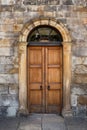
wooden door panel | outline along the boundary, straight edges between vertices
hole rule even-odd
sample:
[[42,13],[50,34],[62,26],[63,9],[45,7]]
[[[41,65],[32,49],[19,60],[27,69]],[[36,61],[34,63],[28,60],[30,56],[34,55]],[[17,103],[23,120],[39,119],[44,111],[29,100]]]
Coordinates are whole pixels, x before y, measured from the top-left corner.
[[36,91],[34,90],[40,90],[41,83],[30,83],[30,87],[29,85],[30,90],[34,91],[32,90]]
[[61,109],[60,106],[54,105],[49,105],[48,110],[47,108],[47,113],[55,113],[60,114],[61,113]]
[[[48,99],[49,105],[57,106],[60,105],[60,101],[61,97],[60,90],[56,91],[58,90],[52,90],[52,89],[48,91]],[[56,98],[55,99],[55,97],[56,97]]]
[[42,57],[41,59],[42,56],[41,47],[37,48],[33,47],[31,47],[29,54],[29,61],[31,65],[38,65],[42,64],[42,59],[41,61]]
[[30,75],[30,83],[35,83],[33,82],[38,83],[42,83],[42,68],[37,67],[37,68],[32,67],[32,69],[31,67],[29,71]]
[[[58,112],[56,113],[60,113],[61,108],[62,104],[62,51],[61,47],[47,47],[46,52],[46,87],[47,85],[46,94],[46,111],[49,113],[53,113],[51,112],[55,113]],[[49,89],[48,87],[49,85]]]
[[37,112],[35,113],[39,112],[43,112],[43,89],[40,87],[44,86],[43,71],[43,48],[41,47],[29,47],[28,50],[28,89],[29,91],[28,96],[29,98],[28,105],[30,109],[28,110],[31,112]]
[[55,68],[48,68],[48,81],[49,83],[53,82],[57,82],[57,83],[61,82],[61,72],[59,68],[53,67]]
[[62,86],[62,83],[50,83],[50,90],[60,90]]
[[40,90],[36,90],[36,88],[34,92],[34,89],[30,94],[30,105],[37,105],[37,101],[39,106],[40,104],[41,106],[42,100],[42,94]]
[[[58,65],[62,64],[62,60],[60,58],[61,56],[61,52],[60,47],[50,47],[46,50],[48,50],[48,56],[47,61],[48,59],[48,65],[55,65],[53,64]],[[54,50],[55,50],[55,51],[54,52]]]

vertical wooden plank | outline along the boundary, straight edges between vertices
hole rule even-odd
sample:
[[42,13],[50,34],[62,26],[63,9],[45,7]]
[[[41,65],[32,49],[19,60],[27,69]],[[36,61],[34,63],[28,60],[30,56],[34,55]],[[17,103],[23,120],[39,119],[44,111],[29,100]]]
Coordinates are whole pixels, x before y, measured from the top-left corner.
[[47,66],[48,60],[48,47],[45,47],[45,107],[46,111],[45,109],[46,113],[48,113],[48,107],[47,109],[48,105],[48,99],[47,101],[48,97],[47,89],[48,85],[48,73],[47,69],[48,65]]
[[44,67],[43,62],[44,64],[44,52],[42,47],[29,47],[28,54],[28,59],[29,57],[28,62],[28,93],[29,97],[28,100],[29,104],[28,102],[29,105],[28,105],[30,109],[30,112],[41,112],[39,113],[43,112],[43,99],[44,91],[43,93],[44,82],[44,78],[43,73]]
[[[46,47],[46,65],[45,63],[46,67],[46,112],[51,113],[60,113],[62,104],[62,51],[60,47]],[[48,91],[48,86],[50,86],[50,87]]]

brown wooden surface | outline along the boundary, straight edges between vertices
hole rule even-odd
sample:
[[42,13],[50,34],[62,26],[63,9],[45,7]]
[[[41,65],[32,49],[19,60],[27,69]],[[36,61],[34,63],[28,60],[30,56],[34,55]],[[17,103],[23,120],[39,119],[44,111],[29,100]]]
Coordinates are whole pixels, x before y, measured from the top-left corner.
[[[59,113],[61,112],[62,102],[62,48],[60,47],[28,47],[28,102],[29,110],[30,112],[47,113]],[[48,88],[49,86],[49,90]]]

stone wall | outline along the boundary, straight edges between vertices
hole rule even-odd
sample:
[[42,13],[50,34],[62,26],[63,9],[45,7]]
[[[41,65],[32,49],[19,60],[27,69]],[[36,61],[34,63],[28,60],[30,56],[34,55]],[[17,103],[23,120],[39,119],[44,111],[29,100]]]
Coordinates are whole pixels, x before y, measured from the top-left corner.
[[3,116],[15,116],[18,109],[19,104],[18,103],[18,69],[19,65],[18,54],[18,40],[20,32],[22,29],[25,23],[29,22],[31,19],[39,17],[52,17],[59,21],[63,23],[69,31],[72,39],[72,81],[71,88],[72,86],[71,93],[71,103],[74,115],[81,115],[79,111],[85,110],[86,112],[86,104],[79,105],[78,98],[82,96],[87,96],[87,0],[35,0],[0,0],[0,115]]

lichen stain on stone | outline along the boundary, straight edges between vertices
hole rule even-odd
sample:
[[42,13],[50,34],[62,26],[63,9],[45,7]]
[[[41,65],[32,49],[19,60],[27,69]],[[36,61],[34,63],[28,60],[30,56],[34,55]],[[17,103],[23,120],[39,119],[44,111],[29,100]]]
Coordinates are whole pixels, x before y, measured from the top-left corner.
[[40,15],[44,15],[44,8],[43,7],[45,6],[40,6],[37,8],[37,12],[38,11]]
[[18,68],[14,68],[10,70],[9,71],[10,74],[14,74],[19,72],[19,69]]
[[84,83],[82,84],[87,83],[87,74],[75,74],[74,77],[74,81],[73,79],[74,83]]
[[79,96],[77,100],[78,102],[78,104],[85,105],[87,105],[87,96],[81,96],[83,95]]
[[18,31],[19,28],[18,25],[15,24],[13,27],[14,29],[14,31]]
[[87,74],[87,65],[81,65],[83,64],[79,65],[76,65],[75,72],[77,74]]
[[81,7],[83,6],[76,8],[77,9],[73,11],[82,12],[87,12],[87,7]]

